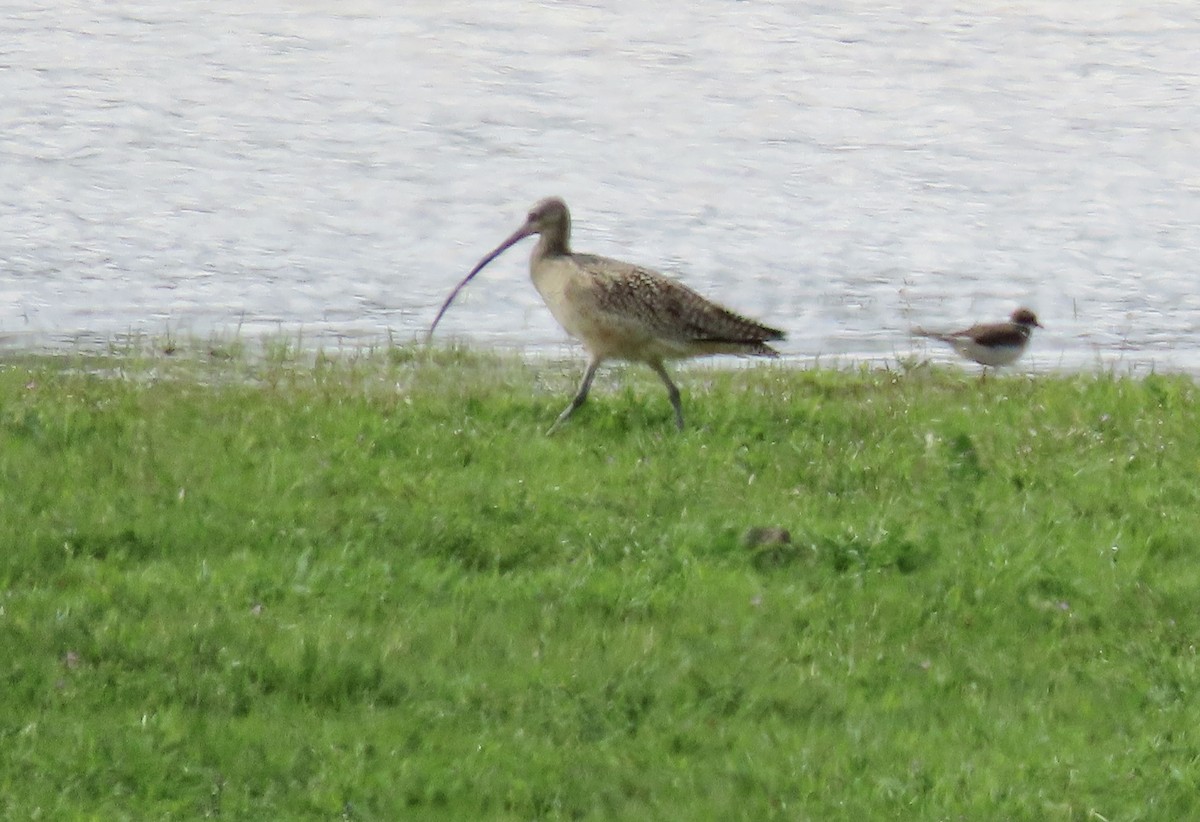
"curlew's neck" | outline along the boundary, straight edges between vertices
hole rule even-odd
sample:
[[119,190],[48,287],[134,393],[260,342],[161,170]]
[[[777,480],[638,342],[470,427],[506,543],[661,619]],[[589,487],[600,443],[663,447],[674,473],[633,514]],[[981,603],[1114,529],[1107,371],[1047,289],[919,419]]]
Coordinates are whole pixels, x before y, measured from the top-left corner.
[[569,255],[571,253],[569,245],[570,224],[565,218],[563,223],[550,226],[543,230],[540,234],[538,242],[532,254],[533,260]]

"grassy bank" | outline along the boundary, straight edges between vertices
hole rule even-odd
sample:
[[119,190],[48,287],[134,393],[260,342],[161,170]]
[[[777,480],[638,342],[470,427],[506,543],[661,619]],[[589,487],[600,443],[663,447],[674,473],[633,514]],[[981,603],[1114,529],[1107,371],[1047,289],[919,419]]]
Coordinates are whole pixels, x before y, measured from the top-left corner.
[[[5,818],[692,819],[1182,819],[1196,815],[1200,793],[1200,607],[1200,444],[1195,385],[1185,378],[1091,376],[988,379],[919,367],[906,373],[695,369],[680,374],[689,429],[676,433],[661,384],[640,368],[606,372],[586,406],[552,439],[542,434],[572,394],[579,364],[535,367],[475,353],[394,351],[300,364],[283,351],[259,361],[150,356],[110,360],[10,361],[0,366],[0,805]],[[791,540],[746,538],[752,528],[786,528]]]

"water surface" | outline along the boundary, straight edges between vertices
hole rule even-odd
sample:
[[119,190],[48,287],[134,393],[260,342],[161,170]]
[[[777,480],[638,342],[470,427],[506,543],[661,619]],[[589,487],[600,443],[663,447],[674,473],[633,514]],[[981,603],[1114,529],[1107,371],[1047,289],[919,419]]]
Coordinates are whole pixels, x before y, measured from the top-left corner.
[[[528,2],[524,0],[417,2],[68,2],[0,5],[0,338],[8,346],[92,345],[128,335],[290,335],[316,347],[418,338],[455,281],[521,221],[529,203],[557,193],[573,206],[576,249],[632,260],[677,275],[701,292],[787,330],[789,356],[851,363],[948,354],[907,336],[912,325],[953,327],[1031,305],[1046,324],[1025,364],[1034,369],[1110,367],[1200,370],[1200,61],[1200,6],[1190,2],[877,3],[704,0],[686,4]],[[527,280],[528,242],[505,255],[472,284],[438,329],[446,338],[555,354],[572,350]]]

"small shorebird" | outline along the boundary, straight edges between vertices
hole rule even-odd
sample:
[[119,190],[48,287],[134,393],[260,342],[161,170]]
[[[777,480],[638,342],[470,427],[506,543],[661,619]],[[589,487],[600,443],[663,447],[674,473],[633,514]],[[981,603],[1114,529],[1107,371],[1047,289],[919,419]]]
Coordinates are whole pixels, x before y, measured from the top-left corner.
[[931,332],[921,328],[914,329],[912,333],[917,336],[929,337],[951,345],[959,355],[987,367],[996,368],[1012,364],[1021,356],[1028,344],[1034,327],[1043,328],[1035,314],[1027,308],[1019,308],[1012,313],[1010,322],[978,324],[962,330],[946,333]]
[[713,354],[778,355],[766,342],[784,338],[783,332],[738,315],[710,301],[684,285],[657,272],[639,266],[599,256],[570,251],[570,214],[564,200],[553,196],[535,203],[522,226],[480,261],[448,296],[429,330],[426,342],[461,289],[492,260],[524,237],[540,234],[530,260],[531,280],[554,317],[567,332],[581,342],[589,354],[589,361],[576,395],[547,432],[552,433],[584,403],[599,365],[610,358],[648,364],[666,386],[678,429],[684,428],[680,392],[665,370],[664,361]]

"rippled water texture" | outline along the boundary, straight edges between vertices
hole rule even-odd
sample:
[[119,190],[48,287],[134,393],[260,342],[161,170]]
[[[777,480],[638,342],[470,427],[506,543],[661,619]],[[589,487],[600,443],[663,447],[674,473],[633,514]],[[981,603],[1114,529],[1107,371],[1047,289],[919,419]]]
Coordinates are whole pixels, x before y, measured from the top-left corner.
[[[576,249],[627,259],[676,274],[698,290],[789,331],[787,354],[847,362],[948,354],[907,336],[911,325],[952,326],[1004,316],[1019,303],[1030,304],[1045,322],[1026,364],[1037,369],[1096,365],[1200,369],[1200,80],[1200,5],[1191,2],[835,3],[711,0],[672,4],[484,1],[427,3],[205,2],[0,4],[0,337],[7,346],[79,344],[134,334],[291,335],[318,346],[420,336],[444,295],[475,261],[519,224],[532,200],[559,193],[573,206]],[[562,352],[566,341],[527,280],[528,240],[481,274],[447,316],[439,335],[539,352]]]

